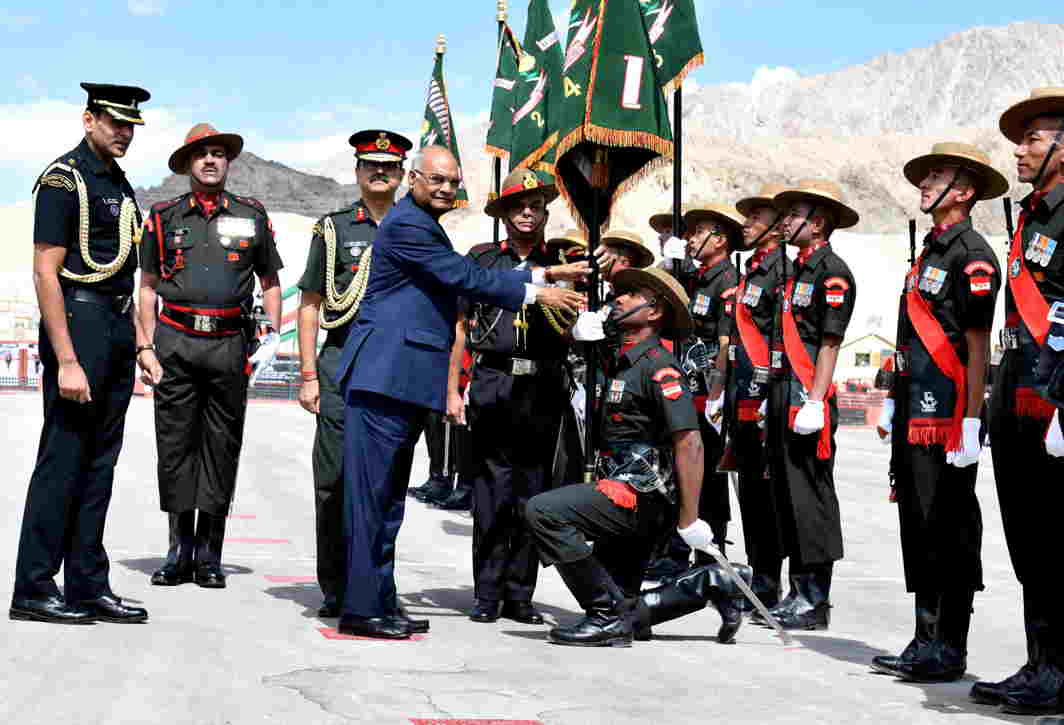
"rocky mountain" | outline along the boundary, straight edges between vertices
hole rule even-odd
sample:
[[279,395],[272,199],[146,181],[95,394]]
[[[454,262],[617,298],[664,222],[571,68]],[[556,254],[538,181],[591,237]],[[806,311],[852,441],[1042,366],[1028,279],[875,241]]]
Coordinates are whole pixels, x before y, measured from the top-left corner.
[[[232,163],[226,189],[237,195],[250,196],[262,202],[270,212],[284,212],[313,217],[347,206],[360,197],[357,185],[344,185],[329,177],[301,172],[276,162],[263,159],[248,151],[244,152]],[[138,201],[146,208],[157,202],[171,199],[187,192],[189,188],[188,177],[171,175],[158,185],[147,189],[136,189]]]

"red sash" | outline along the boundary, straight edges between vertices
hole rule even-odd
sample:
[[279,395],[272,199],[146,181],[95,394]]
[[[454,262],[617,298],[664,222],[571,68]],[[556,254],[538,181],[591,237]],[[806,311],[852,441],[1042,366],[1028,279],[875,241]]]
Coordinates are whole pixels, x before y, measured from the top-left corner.
[[[807,393],[812,390],[815,373],[815,367],[800,337],[790,301],[794,285],[794,277],[790,277],[786,286],[782,318],[784,351],[792,369]],[[817,457],[823,461],[831,457],[831,438],[830,409],[827,403],[835,394],[835,387],[832,383],[824,397],[824,425],[819,434]]]
[[737,303],[735,309],[735,319],[741,343],[755,366],[766,368],[770,365],[768,341],[760,334],[749,308],[741,302],[745,292],[746,276],[741,280],[736,293]]
[[906,294],[906,310],[912,327],[937,368],[953,383],[955,395],[955,403],[952,417],[948,419],[934,418],[910,418],[908,442],[920,445],[942,444],[947,451],[955,451],[961,448],[964,415],[967,403],[966,370],[940,323],[934,316],[928,304],[918,290],[918,277],[923,254],[910,271],[910,287]]
[[[1040,347],[1044,346],[1049,328],[1048,315],[1049,307],[1037,287],[1036,283],[1023,258],[1023,249],[1022,234],[1029,211],[1023,210],[1020,215],[1018,226],[1013,238],[1008,261],[1008,281],[1017,309],[1024,324]],[[1032,200],[1032,205],[1038,200]],[[1018,270],[1015,275],[1012,270]]]

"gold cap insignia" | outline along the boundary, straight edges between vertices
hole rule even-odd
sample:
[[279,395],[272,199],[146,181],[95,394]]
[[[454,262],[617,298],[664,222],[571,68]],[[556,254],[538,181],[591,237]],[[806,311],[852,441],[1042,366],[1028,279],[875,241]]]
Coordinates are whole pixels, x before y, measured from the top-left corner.
[[530,173],[524,176],[523,185],[525,189],[535,189],[539,187],[539,179],[534,173]]
[[384,133],[381,133],[375,144],[378,149],[382,151],[388,150],[391,146],[391,142]]

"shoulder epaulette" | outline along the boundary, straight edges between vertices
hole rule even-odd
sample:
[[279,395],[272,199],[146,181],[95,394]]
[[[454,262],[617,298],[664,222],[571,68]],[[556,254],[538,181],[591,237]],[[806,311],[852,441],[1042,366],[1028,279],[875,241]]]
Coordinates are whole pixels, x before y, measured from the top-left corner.
[[185,198],[185,194],[180,196],[176,197],[169,200],[158,202],[152,206],[150,210],[152,214],[161,212],[181,202]]
[[494,251],[498,251],[499,247],[492,243],[483,243],[472,246],[467,255],[474,260],[478,260],[485,255]]
[[265,207],[257,200],[253,198],[233,195],[232,198],[237,201],[258,211],[265,215],[267,214]]

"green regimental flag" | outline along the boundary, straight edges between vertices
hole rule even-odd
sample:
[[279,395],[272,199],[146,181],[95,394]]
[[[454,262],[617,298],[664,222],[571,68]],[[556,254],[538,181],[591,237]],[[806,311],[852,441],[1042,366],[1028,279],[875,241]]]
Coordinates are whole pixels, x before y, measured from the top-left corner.
[[[456,136],[443,77],[443,53],[437,52],[434,68],[428,91],[424,120],[422,125],[419,149],[436,144],[448,148],[454,156],[461,171],[461,163]],[[457,192],[454,208],[465,208],[469,206],[468,195],[463,181]]]
[[519,80],[513,117],[513,136],[510,159],[510,168],[523,167],[553,174],[554,152],[558,137],[557,130],[562,100],[561,71],[563,60],[561,40],[557,33],[547,0],[530,0],[524,46],[519,57]]
[[667,90],[680,85],[688,74],[704,63],[703,52],[699,36],[694,0],[639,0],[648,37],[652,47],[658,76],[663,82],[663,87]]
[[594,194],[597,190],[599,210],[594,222],[602,225],[607,221],[611,205],[623,192],[643,176],[672,159],[673,147],[669,117],[651,46],[638,0],[574,0],[570,16],[568,41],[563,64],[563,91],[556,168],[558,188],[585,228],[593,223]]
[[487,134],[485,151],[502,159],[511,153],[512,119],[515,107],[516,87],[518,83],[518,58],[520,54],[520,48],[512,31],[507,24],[503,24],[499,45],[497,69],[493,90],[489,126]]

